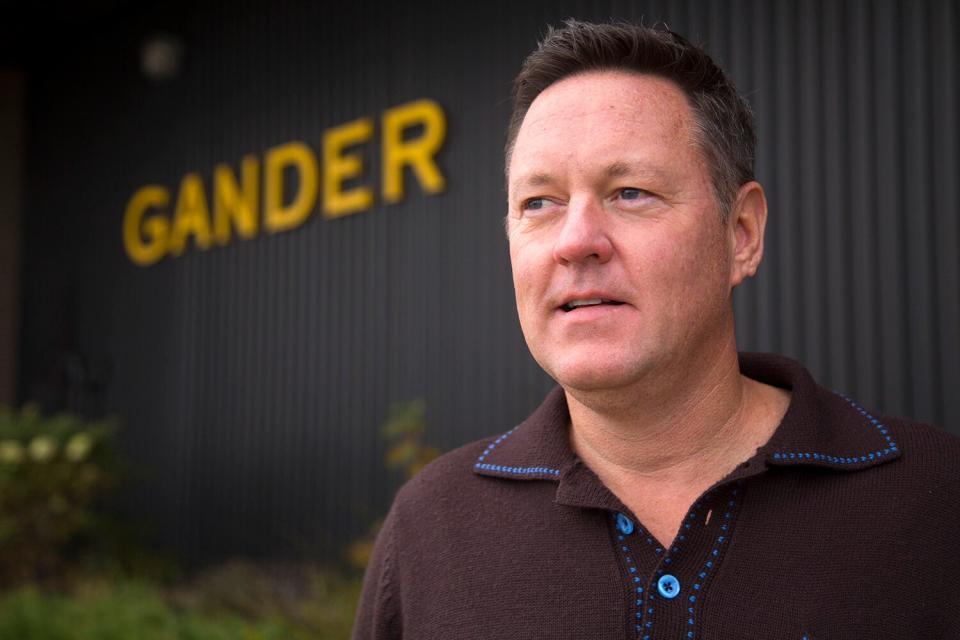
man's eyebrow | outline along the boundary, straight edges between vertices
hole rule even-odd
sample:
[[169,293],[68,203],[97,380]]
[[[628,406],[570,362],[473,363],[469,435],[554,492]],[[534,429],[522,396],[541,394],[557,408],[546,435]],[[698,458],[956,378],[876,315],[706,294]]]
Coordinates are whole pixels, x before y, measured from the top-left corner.
[[538,187],[551,184],[556,181],[550,174],[539,172],[536,172],[521,176],[516,180],[511,183],[511,188],[515,190],[520,187]]
[[[619,178],[631,176],[666,180],[671,178],[670,172],[655,166],[641,162],[617,161],[606,166],[602,171],[602,175],[607,178]],[[524,175],[511,182],[510,187],[515,190],[521,187],[534,188],[549,185],[556,182],[556,178],[549,173],[536,172]]]
[[611,178],[617,178],[629,176],[639,176],[655,178],[668,178],[670,174],[662,169],[640,162],[635,162],[617,161],[607,166],[603,172],[606,177]]

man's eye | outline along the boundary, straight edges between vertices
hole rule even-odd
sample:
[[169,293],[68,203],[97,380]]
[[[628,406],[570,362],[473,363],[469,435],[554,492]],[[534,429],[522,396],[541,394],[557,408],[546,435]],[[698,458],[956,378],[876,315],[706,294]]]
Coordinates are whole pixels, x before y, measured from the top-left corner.
[[635,188],[625,188],[620,191],[620,195],[622,199],[629,200],[638,200],[647,195],[647,192],[641,189]]
[[527,200],[522,203],[522,210],[536,210],[543,209],[547,204],[546,198],[533,198]]

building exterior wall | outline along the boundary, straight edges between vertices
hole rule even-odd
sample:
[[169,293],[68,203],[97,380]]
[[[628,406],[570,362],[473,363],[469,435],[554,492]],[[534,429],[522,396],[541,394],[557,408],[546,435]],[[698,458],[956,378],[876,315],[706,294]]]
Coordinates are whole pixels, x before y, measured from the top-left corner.
[[[330,555],[385,511],[397,481],[382,466],[384,444],[377,433],[393,401],[426,400],[429,440],[445,449],[510,428],[533,408],[551,384],[528,355],[516,319],[503,228],[502,144],[512,76],[545,27],[566,17],[660,21],[704,45],[731,73],[756,110],[760,139],[758,170],[771,204],[766,259],[758,277],[734,295],[741,348],[784,352],[805,361],[821,381],[879,410],[935,421],[960,434],[960,226],[957,46],[960,12],[955,1],[815,1],[480,3],[468,8],[438,2],[333,4],[285,1],[272,3],[210,2],[127,15],[76,42],[72,55],[31,69],[23,269],[20,397],[89,413],[116,413],[126,421],[122,439],[139,478],[127,506],[151,521],[157,540],[199,559],[263,553]],[[208,199],[218,162],[238,172],[245,154],[262,159],[275,146],[301,140],[319,155],[325,130],[366,116],[375,123],[372,140],[353,149],[364,158],[365,173],[347,186],[370,185],[375,203],[365,211],[329,220],[317,210],[298,228],[202,250],[191,247],[145,268],[130,261],[122,241],[123,216],[132,195],[145,184],[165,186],[175,201],[184,175],[199,173]],[[436,160],[447,182],[442,193],[429,194],[408,170],[404,200],[388,205],[382,197],[381,144],[383,110],[426,97],[444,107],[448,131]],[[158,83],[139,72],[139,46],[157,29],[177,36],[185,54],[180,75]]]
[[23,170],[23,79],[21,74],[11,69],[0,68],[0,405],[12,406],[16,398],[17,351],[20,313],[19,307],[20,279],[20,228]]

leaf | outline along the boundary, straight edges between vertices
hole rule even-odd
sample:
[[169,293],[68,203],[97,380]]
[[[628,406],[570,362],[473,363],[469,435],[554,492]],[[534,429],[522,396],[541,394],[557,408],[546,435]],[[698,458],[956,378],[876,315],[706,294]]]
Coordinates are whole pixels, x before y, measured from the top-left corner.
[[422,435],[425,429],[425,403],[418,399],[404,403],[396,403],[392,405],[389,414],[389,418],[381,430],[382,435],[389,440],[408,435],[417,436]]
[[405,466],[415,459],[418,452],[418,447],[416,442],[407,440],[394,445],[387,450],[386,455],[386,462],[389,468],[399,468]]

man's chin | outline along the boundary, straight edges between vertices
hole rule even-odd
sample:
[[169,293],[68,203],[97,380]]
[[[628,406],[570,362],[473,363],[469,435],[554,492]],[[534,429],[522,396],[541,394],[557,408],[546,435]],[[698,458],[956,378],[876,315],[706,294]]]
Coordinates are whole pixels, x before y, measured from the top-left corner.
[[597,392],[628,388],[637,382],[642,378],[642,372],[639,367],[628,367],[620,363],[612,363],[600,364],[593,362],[589,366],[585,365],[574,366],[569,364],[565,366],[557,367],[556,372],[547,371],[563,388],[585,392]]

